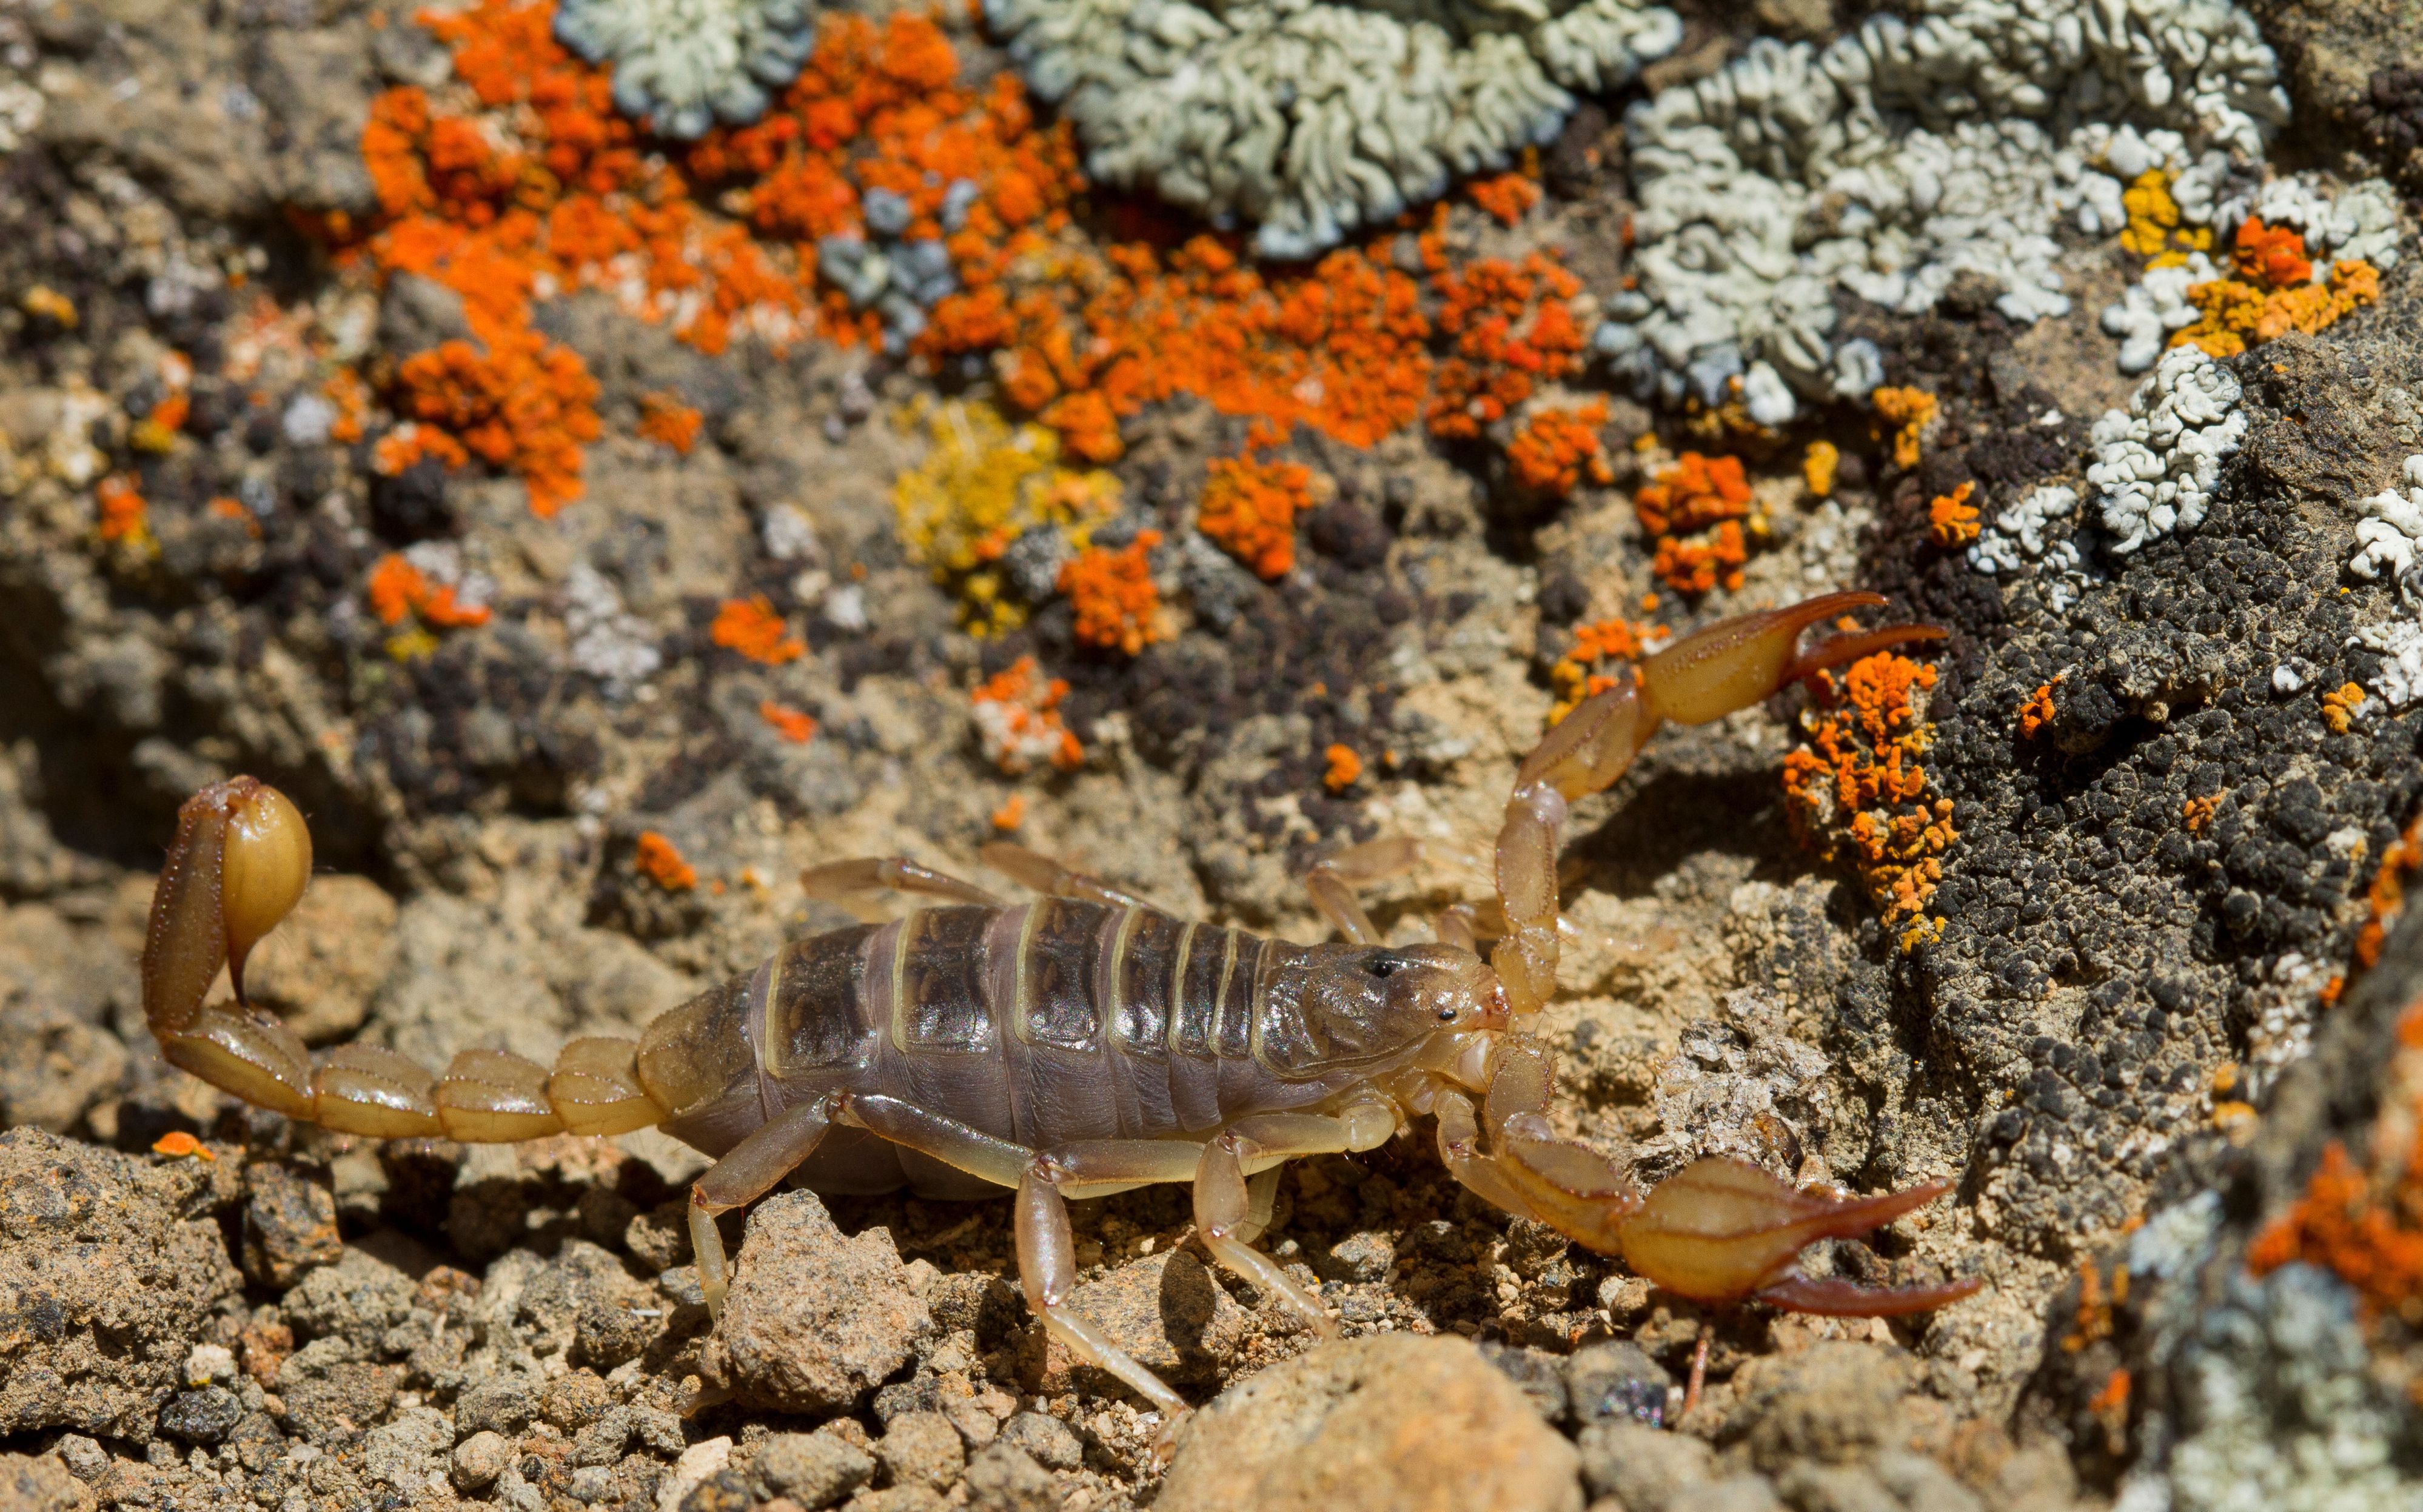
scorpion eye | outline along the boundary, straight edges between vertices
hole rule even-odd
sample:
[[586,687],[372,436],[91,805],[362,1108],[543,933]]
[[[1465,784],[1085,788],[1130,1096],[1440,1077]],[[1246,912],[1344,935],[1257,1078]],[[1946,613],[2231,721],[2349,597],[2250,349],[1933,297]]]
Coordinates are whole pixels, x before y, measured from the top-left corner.
[[1437,1013],[1437,1018],[1443,1023],[1452,1023],[1458,1016],[1458,1010],[1452,1006],[1442,1006]]
[[1365,966],[1367,973],[1376,978],[1384,979],[1393,974],[1405,963],[1389,955],[1378,954],[1368,959]]

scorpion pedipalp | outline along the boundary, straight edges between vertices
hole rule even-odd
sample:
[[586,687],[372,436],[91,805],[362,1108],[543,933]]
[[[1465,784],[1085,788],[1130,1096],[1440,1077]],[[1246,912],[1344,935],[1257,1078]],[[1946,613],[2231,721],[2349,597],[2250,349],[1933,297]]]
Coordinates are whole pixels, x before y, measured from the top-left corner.
[[1493,1057],[1489,1087],[1480,1110],[1459,1093],[1441,1098],[1439,1131],[1444,1160],[1464,1184],[1499,1205],[1548,1224],[1593,1251],[1622,1257],[1640,1276],[1680,1297],[1717,1306],[1756,1299],[1785,1310],[1861,1316],[1889,1316],[1928,1311],[1968,1296],[1983,1284],[1974,1279],[1932,1285],[1880,1289],[1799,1276],[1792,1268],[1804,1248],[1820,1238],[1861,1236],[1946,1193],[1950,1184],[1938,1181],[1868,1198],[1795,1188],[1753,1165],[1726,1158],[1705,1157],[1642,1192],[1620,1162],[1552,1133],[1544,1112],[1554,1068],[1543,1047],[1512,1038]]

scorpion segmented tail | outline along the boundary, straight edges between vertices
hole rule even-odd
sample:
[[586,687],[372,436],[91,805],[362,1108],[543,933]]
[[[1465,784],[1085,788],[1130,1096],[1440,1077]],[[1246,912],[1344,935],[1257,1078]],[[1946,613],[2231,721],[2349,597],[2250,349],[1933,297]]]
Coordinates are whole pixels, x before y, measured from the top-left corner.
[[[357,1043],[331,1049],[316,1067],[301,1040],[276,1017],[245,1003],[244,969],[251,950],[298,902],[310,872],[311,846],[303,818],[287,798],[249,777],[208,786],[186,802],[150,914],[141,972],[147,1018],[168,1062],[253,1104],[340,1132],[381,1138],[442,1137],[465,1142],[508,1142],[556,1133],[609,1134],[659,1124],[668,1111],[640,1075],[637,1043],[589,1037],[566,1045],[552,1071],[515,1054],[491,1049],[464,1050],[440,1077],[391,1050]],[[206,994],[224,965],[237,992],[234,1003],[205,1004]]]

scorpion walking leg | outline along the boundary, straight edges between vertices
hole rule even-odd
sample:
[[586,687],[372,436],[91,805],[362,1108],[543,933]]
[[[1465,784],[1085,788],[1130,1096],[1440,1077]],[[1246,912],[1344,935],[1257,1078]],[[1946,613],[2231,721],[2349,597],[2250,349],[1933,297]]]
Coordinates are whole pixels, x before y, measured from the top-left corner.
[[1008,842],[991,842],[979,847],[979,857],[989,865],[1042,895],[1101,904],[1115,907],[1152,907],[1148,901],[1069,867],[1026,846]]
[[1322,1337],[1336,1337],[1337,1327],[1319,1299],[1297,1284],[1275,1260],[1251,1247],[1248,1240],[1268,1223],[1269,1208],[1278,1164],[1289,1158],[1354,1149],[1364,1133],[1353,1119],[1298,1115],[1268,1115],[1242,1120],[1204,1146],[1193,1189],[1198,1236],[1220,1264],[1276,1299]]
[[692,1184],[689,1206],[689,1225],[701,1286],[711,1316],[720,1316],[730,1280],[727,1259],[716,1217],[759,1199],[815,1152],[831,1126],[831,1119],[826,1098],[793,1107],[743,1140]]
[[800,875],[800,886],[810,899],[836,901],[889,890],[942,898],[958,903],[996,907],[1003,901],[977,886],[900,857],[848,858],[807,868]]
[[1063,1195],[1056,1184],[1059,1172],[1049,1157],[1037,1157],[1017,1181],[1016,1245],[1024,1297],[1050,1334],[1060,1341],[1078,1361],[1114,1374],[1173,1420],[1190,1410],[1182,1398],[1119,1347],[1096,1324],[1066,1306],[1074,1286],[1073,1238]]

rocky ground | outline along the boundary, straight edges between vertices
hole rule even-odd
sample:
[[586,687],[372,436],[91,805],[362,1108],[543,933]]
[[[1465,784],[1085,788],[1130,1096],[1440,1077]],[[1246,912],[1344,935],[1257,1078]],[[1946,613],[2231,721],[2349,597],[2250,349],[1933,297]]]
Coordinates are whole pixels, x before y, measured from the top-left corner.
[[[602,386],[581,499],[541,520],[512,478],[377,471],[304,402],[324,368],[425,351],[461,316],[425,288],[331,266],[289,218],[366,206],[358,132],[374,88],[444,77],[443,53],[387,4],[0,0],[0,1506],[821,1508],[1385,1507],[1861,1509],[2408,1505],[2423,1494],[2415,1313],[2386,1281],[2414,1228],[2248,1267],[2336,1142],[2395,1162],[2422,1079],[2399,1058],[2423,968],[2423,920],[2396,927],[2401,833],[2423,793],[2415,709],[2323,700],[2379,669],[2351,633],[2388,617],[2393,590],[2345,576],[2357,499],[2423,447],[2423,278],[2410,251],[2373,308],[2236,358],[2252,425],[2209,519],[2073,584],[1986,578],[1930,539],[1929,500],[1974,479],[2000,496],[2081,476],[2087,420],[2130,393],[2093,317],[2121,277],[2108,243],[2069,249],[2078,312],[2020,332],[1973,300],[1921,321],[1852,314],[1940,410],[1914,467],[1849,410],[1733,443],[1750,456],[1769,535],[1738,586],[1656,613],[1672,627],[1855,585],[1950,630],[1924,697],[1924,771],[1956,834],[1917,934],[1794,836],[1777,770],[1821,710],[1807,690],[1660,742],[1574,826],[1564,901],[1578,936],[1544,1032],[1561,1058],[1562,1122],[1658,1178],[1708,1150],[1866,1190],[1948,1176],[1954,1197],[1811,1266],[1876,1282],[1982,1276],[1977,1297],[1895,1325],[1702,1310],[1459,1189],[1422,1139],[1291,1168],[1267,1247],[1337,1310],[1348,1338],[1322,1348],[1193,1245],[1184,1193],[1151,1189],[1079,1207],[1077,1307],[1198,1404],[1163,1466],[1157,1416],[1045,1342],[1018,1296],[1006,1205],[782,1194],[728,1221],[739,1279],[720,1326],[700,1304],[680,1196],[704,1159],[656,1134],[497,1147],[345,1140],[243,1108],[162,1063],[143,1022],[135,967],[156,864],[187,792],[239,770],[277,782],[312,816],[322,874],[254,969],[255,990],[315,1046],[365,1037],[437,1066],[467,1046],[550,1057],[574,1033],[626,1032],[797,935],[849,921],[788,881],[806,863],[895,853],[963,874],[1014,807],[1017,837],[1186,914],[1317,938],[1296,875],[1325,845],[1387,832],[1483,849],[1579,625],[1637,611],[1656,581],[1629,493],[1710,433],[1612,401],[1613,480],[1545,510],[1477,455],[1404,433],[1361,452],[1301,430],[1279,449],[1333,479],[1295,573],[1270,586],[1217,560],[1170,589],[1175,636],[1125,659],[1078,646],[1063,605],[1008,637],[977,641],[896,538],[891,482],[926,445],[895,413],[935,386],[916,366],[819,344],[707,357],[589,294],[539,307]],[[2298,90],[2294,162],[2418,184],[2413,18],[2310,0],[2257,8]],[[1458,243],[1560,245],[1587,277],[1618,276],[1621,147],[1589,111],[1550,159],[1548,207],[1510,236],[1464,210]],[[1243,423],[1179,401],[1128,426],[1125,525],[1177,529]],[[1011,778],[978,753],[968,689],[1030,654],[1067,680],[1078,769]],[[361,591],[385,553],[435,542],[489,582],[493,619],[400,656]],[[769,666],[715,642],[718,603],[763,591],[802,633],[806,654]],[[1379,919],[1403,939],[1487,878],[1452,868],[1383,890]],[[150,550],[96,537],[95,483],[142,455]],[[700,444],[681,452],[630,433],[644,396],[672,389],[703,416]],[[183,437],[146,450],[170,352],[193,365]],[[1659,82],[1720,62],[1732,17],[1702,19]],[[642,833],[669,840],[698,877],[673,890],[637,865]],[[1801,446],[1827,439],[1844,457],[1830,498],[1798,480]],[[1681,1384],[1703,1327],[1713,1330],[1708,1392],[1686,1416]],[[760,717],[768,701],[816,716],[804,745]],[[1323,753],[1343,742],[1371,769],[1332,785]]]

